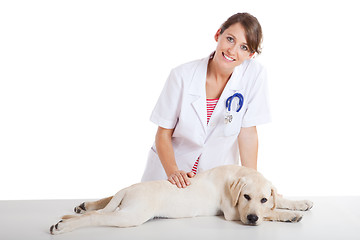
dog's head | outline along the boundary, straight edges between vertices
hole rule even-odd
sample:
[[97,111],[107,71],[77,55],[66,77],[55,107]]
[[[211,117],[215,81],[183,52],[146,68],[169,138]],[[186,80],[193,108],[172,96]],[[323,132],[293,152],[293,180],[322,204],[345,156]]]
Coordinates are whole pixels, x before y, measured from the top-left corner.
[[268,181],[259,173],[253,173],[253,174],[238,178],[230,182],[230,191],[231,199],[233,207],[237,207],[240,215],[240,219],[244,224],[255,225],[259,225],[263,220],[265,213],[272,210],[276,208],[276,190],[269,181]]

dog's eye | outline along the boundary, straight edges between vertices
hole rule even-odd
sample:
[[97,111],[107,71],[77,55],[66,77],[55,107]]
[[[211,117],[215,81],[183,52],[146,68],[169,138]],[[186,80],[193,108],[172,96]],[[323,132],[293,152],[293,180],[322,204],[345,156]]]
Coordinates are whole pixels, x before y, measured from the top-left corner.
[[266,198],[262,198],[261,201],[261,203],[263,203],[267,202],[267,199]]
[[250,196],[246,194],[244,194],[244,198],[248,200],[251,200]]

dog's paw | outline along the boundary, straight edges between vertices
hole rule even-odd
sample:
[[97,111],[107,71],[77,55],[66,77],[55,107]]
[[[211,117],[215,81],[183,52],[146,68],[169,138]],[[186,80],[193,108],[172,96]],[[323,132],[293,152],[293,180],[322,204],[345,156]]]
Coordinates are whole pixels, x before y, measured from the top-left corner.
[[270,215],[265,218],[265,220],[270,221],[290,222],[298,222],[302,220],[303,215],[297,212],[293,211],[284,210],[282,211],[277,211],[271,215]]
[[270,221],[289,222],[300,222],[303,216],[301,213],[295,211],[283,210],[272,210],[266,213],[265,212],[264,219],[266,221]]
[[289,215],[289,219],[288,219],[284,222],[300,222],[302,219],[303,215],[295,212],[291,212],[293,213]]
[[310,200],[305,200],[305,204],[307,205],[307,209],[303,210],[305,211],[310,210],[313,206],[314,205],[313,202],[309,201]]
[[74,210],[75,213],[82,214],[86,212],[87,211],[85,206],[85,202],[84,202],[78,206],[75,207]]
[[50,232],[52,235],[56,235],[64,233],[73,231],[76,227],[76,220],[74,223],[74,219],[79,218],[73,215],[67,215],[69,216],[64,216],[62,220],[61,220],[56,224],[51,226],[50,228]]
[[63,232],[64,226],[64,220],[60,220],[57,224],[51,226],[50,229],[50,233],[53,235],[55,235],[63,233],[64,231]]
[[312,202],[307,200],[302,200],[304,201],[300,201],[296,204],[295,209],[296,210],[302,211],[306,211],[310,210],[313,206],[313,203]]

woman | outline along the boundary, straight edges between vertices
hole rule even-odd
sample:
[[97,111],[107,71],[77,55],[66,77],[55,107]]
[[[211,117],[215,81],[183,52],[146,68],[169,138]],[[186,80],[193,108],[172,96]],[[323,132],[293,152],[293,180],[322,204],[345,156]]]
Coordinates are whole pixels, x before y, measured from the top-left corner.
[[151,121],[158,125],[158,128],[154,144],[150,151],[147,164],[142,181],[166,179],[180,188],[184,188],[190,184],[189,177],[193,177],[197,173],[217,166],[231,164],[238,164],[240,156],[242,166],[257,169],[258,135],[257,137],[256,125],[270,122],[270,114],[268,102],[266,75],[263,67],[255,61],[251,59],[255,53],[260,54],[261,50],[262,32],[261,27],[256,18],[247,13],[239,13],[230,17],[215,34],[216,50],[209,57],[182,65],[172,70],[151,116]]

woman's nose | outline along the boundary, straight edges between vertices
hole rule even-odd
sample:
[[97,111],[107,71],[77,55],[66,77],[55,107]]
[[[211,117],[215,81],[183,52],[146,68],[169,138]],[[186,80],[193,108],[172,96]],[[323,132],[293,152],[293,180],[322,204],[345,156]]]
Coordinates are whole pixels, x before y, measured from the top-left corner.
[[234,45],[230,47],[229,47],[227,51],[229,55],[234,56],[236,51],[235,49],[235,45]]

